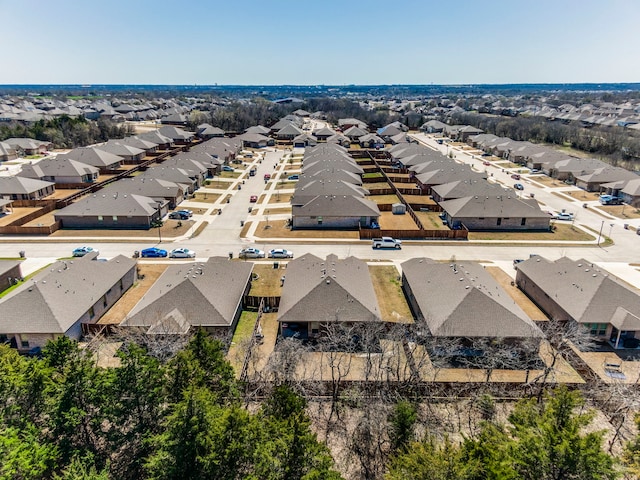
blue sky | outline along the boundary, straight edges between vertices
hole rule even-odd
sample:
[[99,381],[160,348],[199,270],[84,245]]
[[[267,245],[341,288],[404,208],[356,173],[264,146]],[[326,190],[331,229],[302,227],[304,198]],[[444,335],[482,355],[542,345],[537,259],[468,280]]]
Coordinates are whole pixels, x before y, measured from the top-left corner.
[[201,0],[179,1],[157,0],[0,0],[0,18],[2,22],[0,84],[19,83],[128,84],[416,84],[640,82],[640,65],[637,47],[640,1],[636,0],[456,0],[395,0],[313,0]]

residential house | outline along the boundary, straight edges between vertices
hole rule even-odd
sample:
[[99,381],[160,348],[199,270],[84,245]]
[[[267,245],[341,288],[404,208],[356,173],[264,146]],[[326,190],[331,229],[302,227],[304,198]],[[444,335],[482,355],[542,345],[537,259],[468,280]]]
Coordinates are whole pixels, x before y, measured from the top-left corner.
[[637,348],[640,344],[640,290],[620,280],[605,269],[583,259],[574,260],[564,257],[552,262],[538,255],[518,264],[516,276],[516,282],[519,288],[541,308],[550,318],[561,321],[574,322],[582,325],[598,340],[607,341],[615,348]]
[[441,202],[440,206],[443,210],[446,220],[451,228],[465,228],[471,231],[521,230],[531,230],[548,231],[550,227],[550,216],[541,210],[537,202],[531,198],[517,197],[515,192],[506,194],[494,195],[477,195],[448,200]]
[[351,140],[347,137],[341,134],[336,133],[336,134],[329,137],[326,139],[327,144],[334,144],[339,145],[346,148],[350,147],[351,143]]
[[293,141],[293,139],[303,134],[303,131],[292,123],[290,123],[276,131],[276,139],[283,141]]
[[288,262],[278,313],[278,320],[282,336],[298,336],[302,339],[320,337],[326,329],[336,324],[353,325],[381,322],[380,310],[367,264],[361,260],[351,257],[341,260],[335,255],[329,255],[325,260],[309,254]]
[[576,177],[590,173],[609,165],[597,159],[585,158],[571,158],[555,162],[551,166],[543,165],[543,172],[553,178],[570,183],[575,183]]
[[315,136],[304,133],[299,135],[293,139],[293,148],[303,148],[316,146],[318,142]]
[[384,148],[385,140],[379,136],[374,134],[366,134],[358,138],[359,145],[363,148],[368,148],[373,149],[371,148],[379,149]]
[[543,337],[543,333],[513,299],[485,269],[480,263],[470,261],[447,263],[437,262],[428,258],[414,258],[402,263],[402,287],[408,302],[416,318],[416,326],[427,330],[430,336],[438,338],[451,338],[469,341],[480,338],[487,339],[506,339],[510,340],[539,339]]
[[270,135],[271,129],[262,125],[256,125],[258,126],[253,126],[246,129],[245,132],[247,134],[258,134],[264,136]]
[[427,133],[442,133],[446,126],[446,124],[437,120],[429,120],[420,127],[420,131],[421,130]]
[[128,164],[138,164],[144,161],[146,154],[146,150],[129,145],[121,142],[121,140],[111,140],[106,143],[95,146],[96,148],[120,157],[123,159],[123,163]]
[[122,157],[97,147],[83,147],[73,149],[67,153],[58,155],[57,158],[68,158],[98,168],[101,174],[106,174],[113,173],[119,169],[122,165],[124,160]]
[[44,152],[53,148],[53,142],[43,141],[27,138],[10,138],[2,141],[7,144],[22,156],[40,155],[44,153]]
[[344,131],[343,134],[346,137],[350,139],[352,143],[357,143],[359,138],[369,133],[366,129],[360,128],[356,126],[352,126]]
[[292,204],[292,228],[297,229],[307,228],[322,229],[348,228],[346,229],[370,228],[373,223],[378,223],[380,212],[376,203],[372,201],[358,196],[348,195],[337,196],[331,195],[319,195],[299,205]]
[[274,145],[274,140],[261,134],[255,133],[245,133],[235,138],[237,138],[242,141],[242,146],[248,148],[263,148],[270,145]]
[[196,135],[200,138],[207,140],[213,138],[217,138],[224,137],[225,133],[222,129],[213,126],[207,123],[203,123],[196,127]]
[[55,191],[55,184],[52,182],[44,181],[37,179],[15,176],[9,177],[0,177],[0,199],[23,200],[39,200],[54,193]]
[[601,191],[603,185],[611,182],[626,181],[630,181],[640,179],[638,175],[630,171],[619,167],[607,166],[595,170],[589,173],[582,175],[575,176],[576,186],[590,192],[597,191]]
[[212,257],[206,262],[197,262],[175,265],[168,267],[121,323],[122,327],[142,329],[145,334],[183,335],[192,332],[194,328],[202,328],[209,333],[230,339],[242,312],[243,302],[250,289],[253,262],[231,262],[225,257]]
[[23,165],[19,176],[29,178],[33,178],[55,183],[57,185],[77,185],[90,184],[96,181],[99,175],[99,168],[92,166],[61,156],[59,157],[46,158],[30,165]]
[[118,140],[118,143],[129,146],[144,150],[145,153],[144,156],[151,155],[156,153],[158,149],[158,144],[141,138],[137,136],[130,136],[120,140]]
[[14,285],[23,277],[21,269],[21,260],[0,260],[0,292],[1,292]]
[[106,186],[100,193],[107,195],[137,195],[150,198],[157,202],[163,203],[168,202],[168,209],[175,209],[183,200],[187,198],[189,189],[188,185],[178,183],[156,178],[150,178],[142,176],[137,176],[130,178],[123,178]]
[[189,194],[193,194],[196,190],[202,186],[204,182],[205,176],[201,169],[194,166],[184,165],[180,167],[166,166],[162,165],[149,168],[141,175],[139,177],[162,179],[177,183],[183,184],[188,186]]
[[56,221],[61,221],[63,228],[70,229],[149,229],[167,213],[168,202],[134,194],[121,194],[117,192],[112,194],[100,193],[91,195],[55,212],[54,217]]
[[44,347],[48,341],[64,335],[77,340],[82,337],[82,324],[95,324],[136,281],[136,260],[120,255],[108,261],[96,261],[97,253],[90,253],[83,257],[70,260],[58,261],[41,271],[9,294],[0,300],[0,341],[8,341],[20,351],[28,351],[35,347]]
[[325,142],[331,137],[337,133],[329,127],[323,127],[312,132],[313,136],[316,137],[317,141],[320,142]]
[[158,132],[163,135],[172,139],[173,143],[182,145],[191,143],[195,137],[194,133],[186,131],[178,127],[166,125],[158,129]]
[[7,143],[0,141],[0,162],[5,161],[13,160],[18,158],[17,152],[12,146]]
[[344,118],[338,120],[338,126],[340,130],[344,132],[350,128],[354,127],[354,126],[359,128],[367,133],[366,131],[368,127],[366,123],[358,119],[354,118]]
[[157,150],[168,150],[173,148],[175,142],[172,138],[165,135],[156,130],[140,134],[135,137],[150,142],[157,144]]

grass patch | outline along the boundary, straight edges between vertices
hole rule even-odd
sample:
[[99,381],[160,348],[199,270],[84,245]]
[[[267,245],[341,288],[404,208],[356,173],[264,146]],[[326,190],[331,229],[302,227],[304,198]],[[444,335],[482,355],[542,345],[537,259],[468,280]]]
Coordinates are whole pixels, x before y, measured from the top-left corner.
[[397,203],[399,202],[399,198],[394,194],[391,194],[387,195],[371,195],[367,197],[366,198],[378,204],[392,204]]
[[23,158],[28,160],[37,159],[43,158],[43,155],[41,155],[35,154],[37,155],[32,155],[24,156]]
[[277,203],[283,204],[284,203],[289,203],[293,195],[292,193],[283,194],[277,193],[271,195],[268,203],[270,204]]
[[294,187],[297,182],[293,181],[278,181],[278,182],[275,188],[278,189],[289,189]]
[[252,223],[251,221],[246,221],[240,233],[240,238],[246,238],[247,234],[248,231]]
[[401,323],[413,323],[413,317],[402,290],[400,280],[398,280],[399,274],[395,266],[391,265],[378,266],[373,265],[369,267],[369,271],[380,308],[380,314],[383,321]]
[[[260,264],[256,263],[253,269],[253,274],[258,276],[252,281],[249,295],[261,297],[272,297],[281,296],[282,288],[280,285],[280,280],[286,271],[280,268],[273,268],[273,263],[264,263]],[[281,266],[282,262],[281,260],[276,260]]]
[[257,319],[258,312],[242,311],[240,318],[236,326],[232,340],[232,343],[236,344],[236,345],[247,339],[251,338],[254,330]]
[[218,176],[221,178],[232,178],[234,179],[239,177],[245,172],[239,171],[230,172],[226,171],[222,171]]
[[363,178],[383,178],[383,174],[379,172],[372,172],[370,173],[365,173],[363,174]]
[[359,240],[359,232],[355,230],[331,230],[315,229],[293,230],[286,226],[286,220],[273,220],[268,223],[267,229],[267,221],[259,222],[254,235],[259,238],[290,238],[294,239],[307,238],[324,238],[331,239],[335,238]]
[[500,231],[496,232],[469,232],[468,237],[469,241],[478,240],[486,240],[525,241],[529,240],[536,241],[542,240],[565,241],[588,241],[595,240],[595,237],[570,224],[563,224],[555,223],[555,231],[533,232],[504,232]]
[[635,219],[640,218],[640,209],[627,205],[606,205],[601,206],[596,207],[602,210],[609,214],[621,219]]
[[209,222],[205,221],[203,221],[198,227],[195,231],[191,236],[190,238],[192,238],[196,237],[207,227]]

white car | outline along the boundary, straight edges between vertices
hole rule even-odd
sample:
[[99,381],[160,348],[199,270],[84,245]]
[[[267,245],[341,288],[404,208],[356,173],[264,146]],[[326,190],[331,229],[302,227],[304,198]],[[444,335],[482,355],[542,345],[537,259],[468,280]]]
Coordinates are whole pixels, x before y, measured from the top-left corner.
[[293,258],[293,252],[285,249],[273,249],[269,251],[268,257],[271,258]]
[[265,252],[259,249],[251,247],[249,247],[241,250],[239,254],[239,258],[265,258]]
[[92,247],[83,246],[77,248],[73,250],[72,255],[74,257],[82,257],[87,254],[89,253],[96,252],[94,253],[98,254],[100,253],[98,251],[93,249]]
[[171,258],[195,258],[196,254],[195,252],[186,248],[177,248],[170,251],[169,256]]
[[556,220],[568,221],[572,221],[573,219],[573,214],[569,213],[558,213],[555,217]]

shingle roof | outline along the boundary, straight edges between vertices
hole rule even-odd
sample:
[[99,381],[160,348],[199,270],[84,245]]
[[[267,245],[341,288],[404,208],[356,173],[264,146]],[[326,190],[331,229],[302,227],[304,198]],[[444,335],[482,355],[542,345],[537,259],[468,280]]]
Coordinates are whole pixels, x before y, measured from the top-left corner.
[[279,307],[278,322],[306,322],[310,321],[326,323],[337,322],[371,322],[380,321],[380,311],[368,268],[366,263],[352,256],[340,261],[335,255],[329,255],[325,261],[309,253],[288,263],[285,282],[283,288]]
[[106,150],[100,147],[82,147],[74,149],[65,154],[58,155],[59,158],[67,158],[100,168],[101,167],[109,167],[116,164],[121,164],[125,160],[121,157]]
[[142,326],[149,327],[149,333],[186,333],[190,326],[226,327],[231,325],[251,275],[253,262],[232,262],[222,257],[211,257],[206,263],[196,262],[171,266],[163,273],[122,322],[122,326]]
[[46,158],[32,165],[23,165],[22,170],[19,175],[31,178],[41,178],[47,176],[76,176],[93,175],[98,173],[99,169],[93,166],[60,156],[60,158],[56,157],[52,158]]
[[157,201],[149,197],[133,194],[120,194],[116,193],[112,194],[99,193],[82,199],[56,212],[55,216],[128,216],[137,217],[142,216],[149,217],[156,213],[158,208]]
[[112,287],[128,272],[135,267],[136,263],[133,259],[120,255],[106,262],[92,260],[97,255],[89,254],[84,257],[70,261],[58,261],[38,274],[0,301],[0,332],[7,333],[41,334],[64,333],[76,322]]
[[512,338],[543,337],[542,332],[515,302],[480,264],[472,262],[463,262],[451,265],[436,262],[427,258],[415,258],[402,263],[403,273],[420,310],[421,318],[427,325],[432,336],[440,337],[491,337]]
[[524,275],[529,279],[575,320],[580,323],[616,323],[627,326],[633,323],[634,328],[629,330],[640,330],[640,291],[629,286],[607,271],[583,259],[575,261],[565,257],[552,262],[542,257],[536,256],[518,264],[518,275]]
[[513,195],[478,195],[443,201],[440,205],[451,217],[460,218],[516,218],[520,217],[525,218],[548,218],[547,214],[541,211],[539,205],[535,199],[515,198],[515,191]]
[[26,177],[13,176],[11,177],[0,177],[0,195],[23,194],[29,194],[48,187],[55,184],[54,183]]
[[318,195],[303,205],[298,206],[293,204],[291,213],[295,216],[309,216],[336,217],[363,217],[371,216],[378,217],[380,212],[376,203],[370,200],[360,197],[349,195],[336,196],[332,195]]

